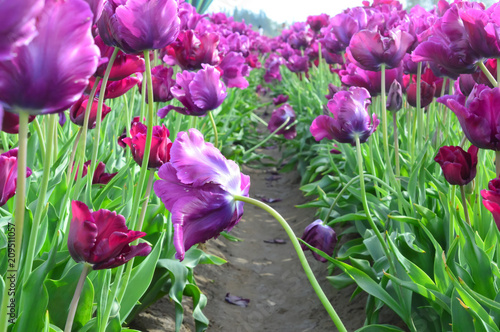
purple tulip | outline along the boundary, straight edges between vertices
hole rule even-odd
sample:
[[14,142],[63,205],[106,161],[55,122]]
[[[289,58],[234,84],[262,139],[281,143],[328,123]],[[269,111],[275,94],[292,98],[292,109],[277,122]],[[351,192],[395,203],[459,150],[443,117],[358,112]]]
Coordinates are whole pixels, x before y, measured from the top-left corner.
[[81,0],[71,1],[47,1],[37,21],[36,26],[38,34],[29,44],[16,47],[16,57],[10,60],[0,62],[0,100],[5,109],[17,112],[21,109],[33,115],[59,112],[65,110],[79,99],[88,83],[89,77],[96,71],[99,55],[99,50],[95,45],[90,30],[92,13],[87,3]]
[[177,0],[108,0],[105,4],[100,18],[97,22],[99,33],[104,43],[110,46],[118,47],[126,53],[136,53],[148,50],[160,49],[165,47],[175,41],[179,33],[180,21],[177,10]]
[[490,17],[485,11],[473,8],[467,8],[459,12],[461,18],[471,47],[479,56],[486,58],[500,58],[500,42],[499,38],[500,32],[500,18],[497,16],[500,15],[500,7],[496,6],[496,8]]
[[475,64],[478,58],[477,53],[471,48],[462,22],[459,15],[457,7],[455,6],[446,11],[443,17],[439,18],[431,28],[421,37],[425,40],[420,43],[412,53],[412,61],[416,62],[427,61],[432,62],[440,74],[456,79],[461,74],[475,72],[476,68]]
[[178,5],[178,10],[180,21],[180,31],[184,30],[195,29],[198,23],[202,18],[207,15],[201,15],[196,12],[196,8],[187,2],[183,2]]
[[228,52],[224,57],[219,66],[222,71],[222,78],[227,87],[230,88],[235,87],[240,89],[244,89],[248,87],[249,83],[244,77],[249,75],[250,71],[249,66],[245,64],[245,59],[241,53],[233,52]]
[[241,53],[245,58],[249,55],[250,43],[251,42],[249,37],[245,35],[241,35],[238,33],[232,33],[226,38],[227,46],[229,47],[229,51],[237,52]]
[[[168,129],[163,125],[161,126],[154,126],[152,132],[152,140],[150,148],[150,154],[148,164],[148,168],[158,168],[170,160],[170,151],[172,143],[168,137],[169,133]],[[131,128],[130,130],[131,138],[127,137],[122,140],[125,144],[127,144],[131,150],[132,155],[137,164],[141,167],[146,147],[147,126],[143,124],[139,121],[139,117],[135,117],[132,122]]]
[[135,246],[130,246],[130,243],[146,235],[144,232],[129,230],[124,217],[108,210],[103,209],[93,212],[89,210],[88,206],[81,202],[77,201],[72,201],[72,218],[68,238],[68,249],[73,259],[77,262],[85,262],[92,265],[94,270],[108,269],[123,265],[134,257],[139,256],[147,256],[151,251],[151,246],[146,243],[141,243]]
[[313,31],[317,33],[322,29],[320,28],[326,27],[329,23],[329,16],[326,14],[322,13],[322,14],[315,16],[308,16],[307,19],[307,23]]
[[438,154],[434,159],[442,168],[445,179],[452,185],[466,185],[474,179],[476,175],[476,168],[478,160],[477,156],[479,148],[473,145],[465,152],[460,146],[446,146],[440,147]]
[[[71,107],[69,111],[70,115],[70,120],[74,123],[79,126],[83,126],[84,122],[85,115],[85,111],[89,101],[89,96],[84,95],[74,104]],[[98,99],[94,97],[90,111],[89,119],[88,124],[88,129],[94,129],[96,125],[97,112],[98,106]],[[104,104],[103,103],[102,114],[102,119],[104,119],[107,114],[111,111],[110,107]]]
[[276,106],[287,102],[290,96],[281,94],[274,98],[273,99],[273,104]]
[[[172,77],[174,72],[172,67],[165,67],[161,65],[155,67],[151,69],[153,88],[153,102],[166,102],[172,100],[174,97],[171,92],[171,88],[175,85],[175,81]],[[139,84],[139,91],[142,92],[142,81]],[[146,91],[146,102],[149,103],[149,98]]]
[[170,110],[174,110],[182,114],[198,116],[205,116],[209,110],[213,110],[220,106],[227,95],[225,86],[220,80],[220,72],[214,67],[209,65],[203,64],[203,69],[195,73],[187,71],[177,74],[176,85],[171,90],[174,97],[182,103],[185,107],[178,107],[169,105],[158,111],[158,116],[164,118]]
[[83,0],[88,3],[93,14],[93,18],[92,23],[94,25],[100,17],[101,16],[104,4],[104,0]]
[[500,230],[500,176],[490,181],[488,185],[489,190],[481,190],[481,195],[483,198],[483,205],[492,213],[495,223]]
[[284,104],[272,112],[271,118],[268,124],[268,130],[272,133],[275,131],[286,122],[288,124],[284,128],[280,129],[276,134],[279,135],[283,135],[287,139],[291,139],[295,138],[297,134],[296,129],[296,125],[290,126],[296,120],[296,116],[294,111],[292,107],[288,104]]
[[274,53],[272,53],[266,60],[264,66],[266,70],[265,74],[264,75],[264,80],[266,83],[270,83],[274,80],[277,79],[275,80],[282,81],[282,77],[280,73],[280,67],[283,62],[283,59],[278,55]]
[[[18,177],[17,166],[18,166],[17,155],[18,149],[16,148],[0,154],[0,186],[1,190],[0,195],[0,206],[5,205],[8,200],[15,195],[17,183],[17,175]],[[27,167],[26,172],[26,177],[31,176],[32,172],[30,168]]]
[[[4,111],[2,106],[0,103],[0,130],[11,134],[18,134],[19,130],[19,115],[11,112]],[[34,120],[36,116],[29,116],[28,121],[29,123],[33,121]],[[64,113],[59,113],[62,114]]]
[[[436,89],[436,85],[434,83],[430,84],[422,80],[420,86],[420,103],[421,108],[428,106],[433,100],[435,93]],[[417,84],[412,82],[407,89],[407,101],[411,106],[416,107],[416,102],[417,94],[416,96]]]
[[[111,179],[115,177],[118,173],[119,172],[111,173],[105,173],[105,165],[103,162],[99,162],[94,173],[93,179],[92,180],[92,184],[104,184],[104,185],[108,184]],[[88,161],[84,163],[82,172],[81,177],[85,177],[86,176],[88,172],[88,168],[91,164],[91,160]],[[77,181],[78,177],[78,167],[75,176],[75,181]]]
[[0,26],[0,61],[8,60],[15,56],[13,51],[17,46],[29,43],[36,34],[35,22],[37,17],[44,6],[44,0],[18,0],[14,1],[4,0],[0,2],[0,22],[3,22]]
[[364,143],[375,130],[380,122],[375,114],[372,115],[373,122],[366,109],[370,102],[370,95],[365,88],[352,87],[347,91],[341,91],[336,93],[328,103],[327,106],[333,117],[326,115],[321,115],[314,119],[310,127],[310,131],[317,142],[325,138],[334,139],[341,143],[347,143],[356,144],[355,136],[359,136],[360,142]]
[[[109,76],[109,81],[116,81],[121,80],[135,73],[141,72],[141,73],[145,71],[145,60],[138,55],[134,54],[127,54],[121,51],[119,51],[113,63]],[[108,65],[109,59],[112,55],[114,48],[104,44],[100,36],[96,36],[94,40],[96,44],[99,48],[101,53],[101,59],[100,64],[94,76],[104,77],[105,71]]]
[[350,42],[353,35],[367,26],[367,12],[361,7],[358,7],[349,9],[344,13],[338,14],[330,19],[330,24],[327,29],[333,33],[339,43],[340,51],[344,51],[348,47]]
[[[301,239],[313,247],[322,251],[331,256],[337,243],[337,236],[335,231],[328,225],[324,225],[322,220],[318,219],[306,227],[303,235]],[[327,259],[323,258],[318,253],[312,252],[314,258],[319,261],[323,262],[327,262]],[[309,248],[303,244],[301,244],[302,250],[309,250]]]
[[467,99],[464,95],[443,96],[437,99],[437,101],[446,105],[454,112],[457,117],[468,140],[474,145],[480,148],[500,151],[500,118],[497,114],[500,107],[500,88],[495,88],[491,89],[484,85],[475,85]]
[[384,63],[387,69],[399,67],[404,56],[415,39],[408,33],[401,30],[389,30],[387,37],[383,36],[378,32],[363,30],[354,34],[347,49],[347,54],[352,61],[361,68],[365,70],[376,71],[380,71],[381,65]]
[[396,80],[394,80],[391,85],[387,96],[387,102],[386,106],[387,110],[394,112],[395,112],[399,111],[402,107],[403,100],[402,97],[402,88],[400,83]]
[[471,74],[461,74],[458,79],[458,83],[460,92],[464,95],[467,96],[471,93],[476,83],[474,79]]
[[290,58],[289,58],[287,63],[286,64],[287,68],[291,71],[295,73],[302,72],[307,72],[309,67],[309,58],[306,56],[301,56],[293,54]]
[[[366,88],[372,97],[381,93],[381,72],[370,71],[364,70],[358,67],[353,63],[349,63],[345,70],[340,70],[339,75],[343,84],[349,86],[354,86]],[[385,81],[386,93],[389,92],[390,86],[395,79],[401,84],[403,83],[402,68],[401,66],[393,69],[386,70]]]
[[180,132],[173,144],[171,151],[171,160],[160,168],[158,174],[161,179],[154,183],[154,191],[171,213],[174,230],[174,244],[177,251],[176,257],[183,261],[185,251],[196,244],[218,236],[224,230],[229,231],[241,220],[244,202],[234,200],[233,195],[248,196],[250,181],[248,176],[241,173],[236,163],[227,159],[210,143],[206,143],[202,134],[195,129],[190,129],[189,132]]

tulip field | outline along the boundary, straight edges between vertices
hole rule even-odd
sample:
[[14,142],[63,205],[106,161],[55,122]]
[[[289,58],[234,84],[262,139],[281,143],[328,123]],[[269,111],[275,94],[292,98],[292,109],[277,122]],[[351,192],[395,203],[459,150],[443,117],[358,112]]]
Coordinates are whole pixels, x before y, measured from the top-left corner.
[[[257,252],[263,242],[289,250],[289,257],[300,264],[305,306],[311,299],[322,308],[322,324],[311,325],[307,331],[349,331],[344,306],[349,302],[363,301],[364,313],[355,317],[362,332],[420,331],[500,331],[500,2],[489,6],[479,2],[439,0],[430,11],[419,6],[405,8],[396,0],[372,0],[338,13],[321,13],[283,28],[278,37],[265,36],[255,27],[223,13],[206,12],[211,1],[157,0],[0,0],[0,229],[0,332],[135,331],[134,319],[164,297],[172,304],[173,330],[180,332],[185,318],[193,321],[193,331],[218,331],[203,312],[212,305],[199,281],[202,263],[214,270],[245,256],[221,258],[206,248],[214,241],[241,242],[231,229],[249,225],[248,211],[270,215],[288,238],[258,239]],[[290,209],[313,208],[299,233],[288,214],[279,213],[272,204],[282,199],[251,194],[252,181],[249,168],[271,173],[270,182],[291,171],[299,174],[304,203]],[[224,305],[253,306],[251,300],[227,293]],[[269,317],[283,323],[281,331],[298,331],[298,326],[287,325],[287,311]],[[351,286],[352,295],[340,301],[325,294]],[[268,331],[265,318],[256,329],[231,328],[227,331]],[[392,312],[394,323],[381,319],[382,312]],[[292,294],[295,289],[282,289],[280,295]],[[324,266],[322,274],[310,266]],[[187,298],[191,310],[185,312]]]

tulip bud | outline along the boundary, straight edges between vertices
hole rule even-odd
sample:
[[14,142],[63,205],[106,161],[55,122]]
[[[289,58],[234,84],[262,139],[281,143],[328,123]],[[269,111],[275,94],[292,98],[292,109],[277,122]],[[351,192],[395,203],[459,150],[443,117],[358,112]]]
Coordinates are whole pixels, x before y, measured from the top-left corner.
[[387,98],[387,104],[386,106],[389,111],[395,112],[399,111],[402,107],[402,88],[400,83],[396,80],[394,80],[391,85],[390,88]]
[[[324,252],[330,256],[333,254],[334,249],[337,242],[337,236],[335,231],[328,225],[324,225],[322,220],[318,219],[306,227],[302,236],[302,240],[306,242],[310,245]],[[313,255],[316,260],[323,262],[327,262],[327,260],[319,255],[313,251]],[[303,250],[309,250],[304,244],[300,244]]]

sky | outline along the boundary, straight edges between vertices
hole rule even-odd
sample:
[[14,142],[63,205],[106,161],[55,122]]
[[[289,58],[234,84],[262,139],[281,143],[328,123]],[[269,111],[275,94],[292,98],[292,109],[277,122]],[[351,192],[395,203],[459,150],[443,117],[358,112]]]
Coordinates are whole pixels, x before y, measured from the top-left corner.
[[232,13],[235,7],[242,8],[258,13],[263,10],[269,18],[279,23],[285,22],[290,23],[302,21],[306,21],[308,15],[317,15],[324,13],[333,16],[350,7],[362,6],[362,0],[272,0],[213,0],[213,1],[207,12],[218,12],[222,11]]

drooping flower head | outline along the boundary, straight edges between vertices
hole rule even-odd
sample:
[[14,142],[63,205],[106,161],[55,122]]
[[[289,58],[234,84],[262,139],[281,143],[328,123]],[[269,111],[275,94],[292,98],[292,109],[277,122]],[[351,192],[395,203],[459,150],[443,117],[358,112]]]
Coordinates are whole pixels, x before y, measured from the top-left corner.
[[124,264],[134,257],[139,256],[147,256],[151,251],[151,246],[146,243],[141,243],[135,246],[130,246],[130,243],[146,235],[144,232],[129,230],[124,217],[108,210],[102,209],[97,211],[91,212],[86,204],[78,201],[72,201],[72,216],[68,237],[68,249],[73,259],[77,262],[85,262],[92,265],[94,270],[108,269],[116,267]]
[[297,134],[296,129],[296,125],[291,126],[296,119],[295,113],[293,109],[290,105],[285,103],[281,106],[273,111],[270,119],[268,125],[268,129],[271,133],[275,131],[286,122],[285,127],[281,128],[276,134],[280,135],[281,134],[287,139],[291,139],[295,138]]
[[4,0],[0,2],[0,22],[3,22],[0,26],[0,61],[11,59],[14,55],[14,50],[17,46],[29,43],[30,40],[36,35],[35,22],[36,18],[42,9],[44,4],[44,0],[20,0],[12,1]]
[[[158,168],[170,160],[170,150],[172,143],[168,137],[169,133],[168,129],[163,125],[161,126],[154,126],[152,132],[152,139],[148,164],[148,168]],[[147,126],[140,122],[139,117],[135,117],[132,122],[130,131],[131,137],[127,137],[121,140],[131,148],[132,155],[137,164],[141,166],[142,164],[146,146]]]
[[352,87],[347,91],[339,91],[334,96],[327,104],[328,110],[332,113],[333,117],[326,115],[321,115],[314,119],[310,127],[310,131],[317,142],[325,138],[334,139],[341,143],[347,143],[356,144],[355,136],[359,136],[360,142],[364,143],[368,138],[376,129],[380,121],[377,118],[375,114],[372,115],[373,121],[366,109],[370,102],[370,95],[365,88]]
[[236,163],[227,159],[210,143],[205,142],[202,134],[197,129],[190,129],[189,132],[180,132],[173,144],[171,151],[171,160],[160,168],[158,174],[162,180],[154,182],[154,191],[171,213],[174,227],[174,244],[177,251],[176,257],[181,260],[184,258],[185,251],[196,244],[218,236],[223,230],[230,231],[241,219],[243,212],[243,202],[234,200],[233,195],[248,196],[250,181],[248,176],[241,173]]
[[148,50],[160,49],[165,47],[175,41],[179,33],[180,21],[177,10],[178,4],[177,0],[108,0],[105,4],[100,18],[97,22],[99,33],[104,43],[110,46],[118,47],[126,53],[136,53]]
[[[329,225],[324,225],[322,220],[318,219],[306,227],[303,234],[302,239],[304,241],[310,245],[322,251],[331,256],[337,243],[337,236],[335,231]],[[317,260],[323,262],[327,262],[327,260],[319,255],[313,251],[313,257]],[[309,250],[309,248],[303,244],[301,244],[302,250]]]
[[500,88],[490,88],[484,85],[475,85],[467,99],[463,94],[457,94],[450,96],[444,96],[437,99],[437,101],[446,105],[455,113],[468,140],[474,145],[480,148],[500,151],[500,114],[498,110],[500,106]]
[[474,179],[476,175],[476,168],[478,160],[477,154],[479,149],[476,146],[472,145],[466,153],[460,146],[444,146],[440,148],[438,153],[434,160],[439,163],[443,171],[444,176],[448,183],[452,185],[466,185]]
[[[0,155],[0,206],[3,206],[9,199],[15,195],[17,183],[17,178],[18,174],[17,170],[18,166],[17,153],[19,149],[15,148],[4,153]],[[32,173],[31,169],[27,167],[26,172],[26,177],[29,177]]]
[[88,83],[88,79],[95,71],[98,63],[99,51],[95,45],[90,30],[92,13],[87,3],[82,0],[71,1],[47,1],[36,23],[37,34],[30,43],[16,47],[17,56],[9,60],[0,62],[0,102],[7,111],[17,112],[21,109],[33,115],[59,112],[65,110],[79,99]]
[[226,88],[220,78],[220,72],[213,66],[203,64],[203,69],[195,73],[187,71],[177,74],[176,85],[170,89],[174,97],[182,103],[184,107],[178,107],[169,105],[158,111],[158,115],[162,118],[166,116],[170,110],[174,110],[182,114],[198,116],[205,116],[209,110],[213,110],[220,106],[227,95]]

